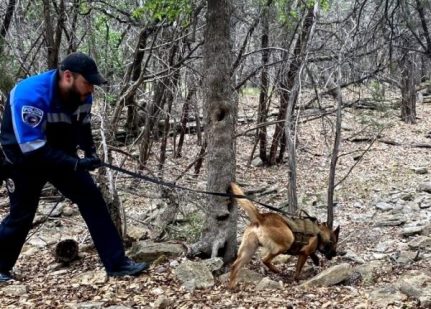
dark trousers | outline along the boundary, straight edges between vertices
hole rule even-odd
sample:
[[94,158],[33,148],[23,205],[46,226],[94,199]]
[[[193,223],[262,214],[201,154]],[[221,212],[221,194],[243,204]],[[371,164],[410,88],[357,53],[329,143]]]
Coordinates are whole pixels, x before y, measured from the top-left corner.
[[88,172],[63,170],[50,170],[33,167],[16,167],[11,174],[13,185],[9,179],[7,185],[10,201],[10,213],[2,222],[0,226],[0,272],[10,271],[15,264],[32,224],[38,204],[42,188],[46,182],[50,182],[66,197],[78,205],[79,210],[88,228],[99,255],[106,270],[110,271],[125,260],[124,248],[118,232],[111,219],[105,202],[99,190]]

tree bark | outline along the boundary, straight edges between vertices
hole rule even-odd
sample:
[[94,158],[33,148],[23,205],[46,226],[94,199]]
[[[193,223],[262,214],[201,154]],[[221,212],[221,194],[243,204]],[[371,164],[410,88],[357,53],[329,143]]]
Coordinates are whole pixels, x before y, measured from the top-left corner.
[[[204,64],[205,72],[204,77],[205,103],[204,102],[206,125],[205,131],[207,143],[207,175],[207,191],[226,192],[229,183],[234,180],[235,172],[235,159],[234,134],[237,111],[237,104],[230,73],[232,57],[231,50],[230,32],[231,4],[229,0],[209,0],[207,10],[207,23],[205,32],[204,55]],[[226,264],[230,263],[235,258],[237,246],[236,235],[237,207],[233,206],[231,201],[226,202],[226,198],[208,196],[205,205],[206,218],[201,239],[190,247],[189,255],[201,254],[212,257],[221,256]]]
[[401,118],[405,123],[412,124],[416,124],[416,95],[415,70],[416,66],[414,62],[413,55],[409,53],[406,56],[404,62],[404,69],[402,73],[401,84],[401,92],[402,96],[401,105]]
[[3,20],[2,26],[0,29],[0,56],[3,52],[4,44],[9,28],[15,9],[16,5],[16,0],[9,0],[6,11],[6,13]]

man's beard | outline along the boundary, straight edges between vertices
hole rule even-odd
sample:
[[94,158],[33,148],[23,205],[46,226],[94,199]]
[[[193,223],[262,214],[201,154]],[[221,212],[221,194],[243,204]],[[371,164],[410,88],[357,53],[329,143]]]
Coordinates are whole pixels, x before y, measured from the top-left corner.
[[66,98],[66,103],[70,104],[71,105],[78,105],[84,102],[86,98],[87,98],[89,94],[85,95],[86,96],[81,97],[81,95],[75,87],[75,85],[73,85],[71,89],[69,89],[65,96]]

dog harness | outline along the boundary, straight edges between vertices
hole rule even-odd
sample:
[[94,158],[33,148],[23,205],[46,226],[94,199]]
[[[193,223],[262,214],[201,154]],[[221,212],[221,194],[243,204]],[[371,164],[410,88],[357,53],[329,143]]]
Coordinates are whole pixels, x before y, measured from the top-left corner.
[[313,237],[317,235],[321,232],[315,220],[310,219],[306,218],[290,218],[284,217],[289,227],[292,231],[294,236],[294,242],[291,246],[286,252],[287,254],[294,255],[299,255],[301,250],[303,246],[307,245],[311,237]]

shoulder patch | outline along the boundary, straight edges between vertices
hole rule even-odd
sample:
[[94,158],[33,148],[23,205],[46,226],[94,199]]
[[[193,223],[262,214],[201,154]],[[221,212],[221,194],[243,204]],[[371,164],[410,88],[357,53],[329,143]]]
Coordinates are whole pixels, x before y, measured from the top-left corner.
[[22,121],[33,128],[37,127],[41,122],[43,117],[44,112],[40,109],[32,106],[23,106],[21,111]]

